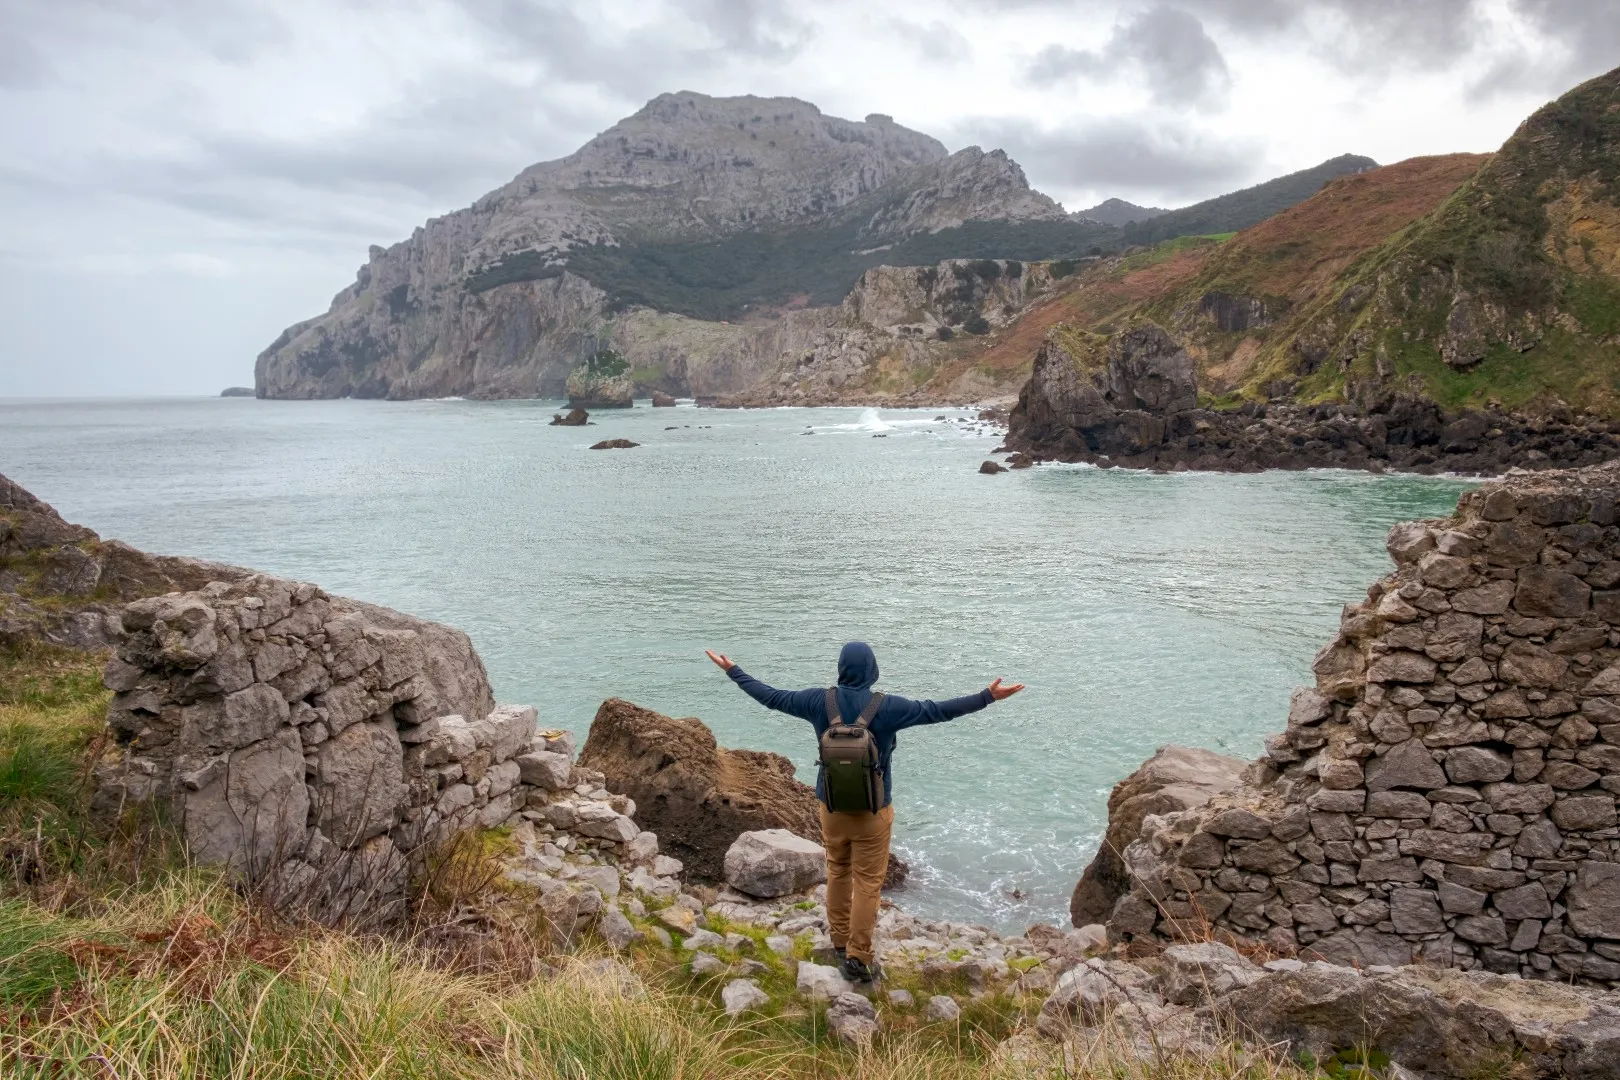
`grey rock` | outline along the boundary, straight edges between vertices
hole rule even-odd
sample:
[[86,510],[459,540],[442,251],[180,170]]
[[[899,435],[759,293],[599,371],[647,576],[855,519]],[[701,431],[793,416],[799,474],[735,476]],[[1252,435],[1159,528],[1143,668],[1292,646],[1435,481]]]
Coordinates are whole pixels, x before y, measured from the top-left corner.
[[707,977],[722,974],[729,970],[729,965],[723,960],[707,952],[697,952],[693,957],[690,966],[692,974],[702,977]]
[[725,1012],[732,1017],[750,1011],[760,1009],[769,1003],[769,996],[751,979],[734,979],[721,990],[721,998]]
[[618,843],[628,843],[641,831],[633,820],[617,812],[607,803],[589,802],[576,806],[573,830],[582,835],[611,840]]
[[572,768],[571,760],[565,755],[543,750],[521,754],[515,759],[520,769],[522,782],[551,791],[561,791],[571,786],[569,782]]
[[1467,973],[1430,967],[1412,967],[1366,976],[1347,968],[1308,963],[1297,970],[1272,973],[1226,998],[1222,1005],[1244,1021],[1259,1037],[1288,1045],[1296,1056],[1310,1054],[1320,1061],[1345,1046],[1368,1046],[1385,1054],[1401,1069],[1440,1080],[1464,1080],[1492,1067],[1490,1063],[1515,1059],[1544,1061],[1538,1070],[1564,1075],[1612,1075],[1612,1065],[1602,1061],[1620,1042],[1620,1011],[1570,988],[1476,972]]
[[836,995],[827,1008],[826,1019],[829,1032],[840,1041],[848,1045],[859,1047],[868,1045],[880,1029],[875,1006],[866,998],[849,990]]
[[1577,871],[1574,882],[1564,896],[1569,924],[1579,936],[1593,938],[1620,939],[1620,863],[1583,862]]
[[796,975],[796,988],[798,992],[814,999],[830,999],[853,990],[853,986],[836,967],[820,965],[805,960],[798,964]]
[[1220,997],[1259,978],[1264,972],[1229,946],[1211,942],[1171,945],[1162,954],[1163,968],[1158,981],[1159,994],[1169,1003],[1184,1005],[1200,1005],[1211,998]]
[[1446,785],[1447,777],[1428,749],[1416,740],[1399,743],[1382,756],[1373,758],[1366,767],[1366,787],[1370,793],[1399,788],[1436,789]]
[[321,795],[314,812],[317,825],[341,847],[352,847],[371,837],[387,832],[397,821],[408,796],[403,770],[403,749],[391,719],[379,722],[353,724],[318,747],[317,781]]
[[742,833],[727,851],[724,860],[724,873],[727,884],[745,894],[765,898],[780,896],[803,891],[826,878],[826,855],[821,846],[783,829],[770,829]]
[[1444,767],[1447,776],[1453,784],[1468,784],[1501,781],[1513,772],[1513,763],[1507,756],[1484,747],[1466,746],[1450,750],[1446,755]]
[[1152,976],[1134,965],[1118,961],[1090,959],[1063,974],[1042,1006],[1037,1026],[1041,1033],[1049,1037],[1059,1037],[1073,1025],[1096,1026],[1122,1008],[1140,1006],[1158,1006],[1162,1004],[1151,988]]
[[961,1013],[960,1007],[953,998],[943,995],[934,995],[929,998],[924,1010],[925,1017],[930,1021],[954,1023],[960,1019]]
[[1443,932],[1445,928],[1436,893],[1425,889],[1396,889],[1391,892],[1389,901],[1390,917],[1396,933],[1404,935],[1420,935]]
[[645,937],[617,906],[609,904],[604,906],[597,919],[596,926],[597,933],[608,946],[620,952]]

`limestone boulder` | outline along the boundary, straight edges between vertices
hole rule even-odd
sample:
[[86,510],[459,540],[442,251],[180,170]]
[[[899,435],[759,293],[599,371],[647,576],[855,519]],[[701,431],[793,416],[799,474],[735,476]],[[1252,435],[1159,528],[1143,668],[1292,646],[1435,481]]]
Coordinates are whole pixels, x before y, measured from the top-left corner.
[[751,979],[734,979],[721,990],[721,998],[724,1009],[728,1015],[736,1016],[748,1011],[760,1008],[769,1003],[769,995]]
[[1093,958],[1088,960],[1064,973],[1051,993],[1042,1004],[1036,1028],[1044,1037],[1061,1038],[1072,1026],[1093,1027],[1105,1021],[1117,1012],[1140,1008],[1162,1009],[1163,1003],[1152,988],[1153,976],[1141,967],[1125,962]]
[[798,965],[796,975],[796,988],[798,992],[813,999],[830,999],[853,990],[853,986],[837,968],[802,960]]
[[1181,1005],[1199,1005],[1253,983],[1265,974],[1263,970],[1229,946],[1211,942],[1171,945],[1161,956],[1163,967],[1157,986],[1158,992],[1168,1002]]
[[826,878],[826,854],[820,844],[806,839],[784,829],[771,829],[742,833],[726,852],[723,863],[724,880],[731,887],[750,896],[771,898],[805,891]]
[[1108,823],[1101,845],[1077,884],[1070,900],[1070,919],[1075,928],[1106,922],[1120,897],[1129,890],[1129,880],[1122,853],[1140,834],[1144,818],[1202,806],[1215,796],[1238,786],[1246,761],[1207,750],[1167,745],[1113,788],[1108,801]]
[[1620,1074],[1620,1065],[1612,1057],[1620,1047],[1620,1010],[1593,994],[1553,983],[1513,980],[1497,975],[1429,967],[1406,967],[1385,973],[1364,975],[1351,968],[1317,962],[1269,973],[1220,1000],[1218,1007],[1236,1023],[1262,1038],[1287,1045],[1296,1057],[1308,1054],[1320,1061],[1345,1048],[1362,1047],[1386,1053],[1393,1063],[1414,1074],[1450,1080],[1482,1075],[1506,1061],[1517,1060],[1536,1075],[1611,1077]]
[[860,1047],[868,1045],[879,1031],[879,1023],[875,1006],[865,997],[850,990],[837,995],[830,1003],[825,1016],[829,1032],[841,1042],[851,1046]]

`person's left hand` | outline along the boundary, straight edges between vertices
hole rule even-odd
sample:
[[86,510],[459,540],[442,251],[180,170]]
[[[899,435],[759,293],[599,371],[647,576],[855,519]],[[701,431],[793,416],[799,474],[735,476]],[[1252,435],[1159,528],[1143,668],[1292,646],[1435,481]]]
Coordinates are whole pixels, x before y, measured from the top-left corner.
[[1000,701],[1010,697],[1024,689],[1024,684],[1014,684],[1003,686],[1002,679],[998,678],[987,688],[995,701]]
[[705,650],[707,655],[710,660],[723,670],[728,672],[735,665],[730,659],[723,654],[718,654],[712,650]]

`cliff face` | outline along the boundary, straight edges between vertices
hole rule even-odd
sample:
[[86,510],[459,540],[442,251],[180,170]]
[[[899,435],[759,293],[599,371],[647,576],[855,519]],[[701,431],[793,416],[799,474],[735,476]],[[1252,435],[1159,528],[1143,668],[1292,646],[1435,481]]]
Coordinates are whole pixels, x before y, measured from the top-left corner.
[[[795,99],[714,98],[686,93],[660,96],[565,159],[533,166],[470,207],[428,222],[407,240],[388,248],[374,247],[352,286],[337,294],[328,313],[289,328],[257,358],[256,385],[261,397],[558,396],[570,372],[613,327],[625,303],[591,280],[617,281],[617,252],[655,250],[654,261],[737,258],[681,248],[737,237],[744,248],[806,231],[834,234],[833,247],[878,249],[901,238],[977,220],[1063,220],[1061,207],[1029,189],[1021,170],[1003,154],[969,149],[948,157],[939,142],[875,115],[858,124],[825,115]],[[704,372],[681,389],[702,393],[740,390],[761,374],[761,362],[740,362],[760,348],[724,331],[697,330],[690,350],[663,324],[660,367]],[[610,268],[581,275],[569,261],[587,254]],[[634,327],[617,336],[630,349],[650,331]],[[630,302],[631,320],[651,306]]]
[[1107,926],[1115,940],[1216,932],[1344,963],[1426,963],[1552,979],[1620,984],[1620,838],[1615,809],[1620,785],[1620,465],[1569,472],[1515,475],[1463,496],[1452,519],[1396,526],[1388,540],[1397,568],[1344,610],[1339,635],[1315,657],[1316,686],[1295,691],[1286,726],[1238,787],[1193,810],[1148,819],[1124,855],[1131,891],[1115,904]]
[[987,260],[949,260],[932,267],[876,267],[866,271],[840,307],[794,321],[790,319],[774,330],[768,365],[748,390],[720,398],[720,404],[751,406],[835,403],[891,403],[897,405],[963,401],[1011,389],[972,370],[973,359],[984,350],[988,335],[1014,325],[1034,302],[1054,287],[1050,264]]

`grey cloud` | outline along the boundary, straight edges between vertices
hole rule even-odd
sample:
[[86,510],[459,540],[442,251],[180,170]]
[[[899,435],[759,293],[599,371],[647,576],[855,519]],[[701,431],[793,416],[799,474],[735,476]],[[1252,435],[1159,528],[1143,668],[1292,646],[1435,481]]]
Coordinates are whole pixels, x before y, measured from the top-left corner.
[[[155,34],[179,41],[225,63],[242,63],[292,41],[287,15],[271,5],[248,0],[16,0],[6,6],[7,30],[47,54],[70,52],[88,42],[127,44],[133,34]],[[328,0],[334,4],[363,4],[367,0]]]
[[539,61],[550,74],[579,85],[599,86],[626,101],[643,101],[689,78],[693,70],[709,70],[734,58],[747,57],[784,60],[798,53],[811,38],[811,26],[793,16],[783,0],[687,0],[676,8],[680,14],[705,29],[712,39],[710,45],[696,47],[673,45],[669,27],[655,24],[613,33],[603,19],[583,20],[566,0],[458,0],[463,11],[511,55]]
[[933,20],[925,25],[902,19],[891,19],[888,26],[925,59],[939,63],[957,62],[968,59],[972,53],[972,47],[968,39],[955,29],[938,20]]
[[1104,77],[1123,67],[1134,66],[1143,73],[1155,102],[1175,106],[1213,103],[1229,85],[1230,76],[1222,54],[1197,17],[1177,8],[1157,6],[1139,14],[1115,30],[1099,51],[1079,50],[1054,44],[1039,52],[1027,70],[1028,77],[1037,84],[1049,85],[1076,74],[1089,78]]
[[1023,119],[978,120],[962,131],[985,145],[1003,148],[1023,166],[1033,186],[1042,189],[1102,191],[1112,194],[1148,192],[1169,199],[1190,201],[1224,191],[1247,179],[1260,156],[1254,146],[1229,138],[1210,140],[1189,131],[1112,120],[1085,127],[1043,131]]
[[1523,53],[1500,64],[1473,88],[1477,96],[1487,96],[1498,89],[1525,87],[1556,93],[1579,81],[1604,73],[1620,62],[1620,5],[1608,0],[1512,0],[1512,10],[1565,50],[1565,61],[1559,65],[1538,64]]
[[0,33],[0,89],[18,90],[36,86],[46,81],[51,72],[50,66],[42,52],[29,41],[13,33]]

